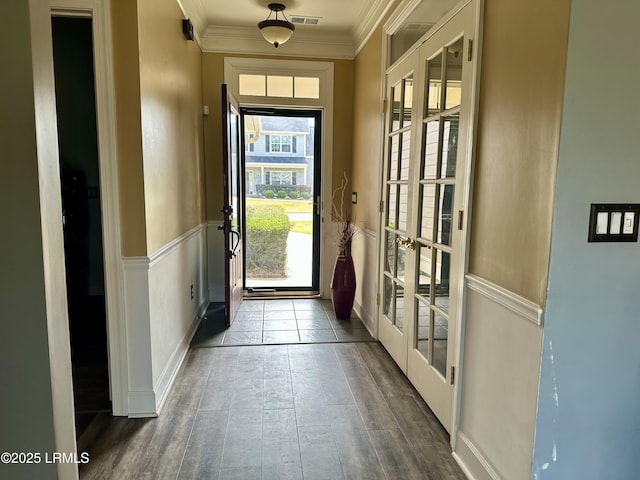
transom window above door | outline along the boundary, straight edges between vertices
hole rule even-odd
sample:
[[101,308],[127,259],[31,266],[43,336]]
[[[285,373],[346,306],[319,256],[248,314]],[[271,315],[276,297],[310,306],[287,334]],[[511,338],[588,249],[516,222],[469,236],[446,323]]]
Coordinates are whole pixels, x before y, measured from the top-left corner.
[[265,97],[297,98],[320,99],[320,77],[309,77],[282,75],[273,75],[239,74],[239,91],[240,95],[258,96]]

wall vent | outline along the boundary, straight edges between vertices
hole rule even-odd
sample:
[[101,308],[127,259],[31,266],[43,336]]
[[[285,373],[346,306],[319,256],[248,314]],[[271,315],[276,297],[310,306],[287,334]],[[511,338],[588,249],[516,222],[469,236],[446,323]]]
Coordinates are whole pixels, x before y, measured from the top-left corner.
[[294,17],[293,15],[288,17],[293,24],[300,25],[318,25],[320,21],[321,17],[314,17],[295,15]]

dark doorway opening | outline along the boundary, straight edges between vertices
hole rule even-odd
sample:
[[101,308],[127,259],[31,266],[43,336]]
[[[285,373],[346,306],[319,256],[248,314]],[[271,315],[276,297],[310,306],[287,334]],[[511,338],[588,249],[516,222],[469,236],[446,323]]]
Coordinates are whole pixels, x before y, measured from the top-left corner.
[[109,380],[104,275],[104,260],[97,129],[96,118],[92,18],[52,16],[52,27],[55,82],[62,197],[68,308],[76,421],[76,434],[78,438],[98,412],[111,412]]

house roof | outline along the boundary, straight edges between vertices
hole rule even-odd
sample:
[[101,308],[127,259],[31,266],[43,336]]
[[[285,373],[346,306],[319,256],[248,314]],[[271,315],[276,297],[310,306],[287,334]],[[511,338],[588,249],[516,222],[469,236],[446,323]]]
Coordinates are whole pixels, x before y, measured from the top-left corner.
[[286,132],[307,133],[310,131],[310,127],[308,123],[307,118],[295,117],[269,116],[260,116],[261,124],[263,133],[274,132]]
[[295,156],[277,156],[279,155],[265,156],[253,155],[247,154],[245,158],[246,164],[249,165],[256,163],[265,164],[292,164],[309,165],[305,157]]

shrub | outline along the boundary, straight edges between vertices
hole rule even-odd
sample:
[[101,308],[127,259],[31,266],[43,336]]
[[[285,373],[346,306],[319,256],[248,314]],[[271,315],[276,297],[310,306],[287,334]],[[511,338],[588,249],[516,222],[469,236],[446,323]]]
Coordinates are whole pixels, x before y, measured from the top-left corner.
[[290,227],[289,219],[281,205],[265,205],[247,207],[246,214],[246,226],[247,242],[246,263],[247,273],[254,277],[282,277],[286,276],[287,250],[287,240]]
[[277,193],[278,198],[284,199],[287,195],[287,193],[283,190],[279,190]]
[[304,200],[308,200],[310,197],[310,196],[309,192],[303,191],[300,195]]
[[275,194],[273,190],[267,190],[263,192],[265,197],[270,199],[274,198]]
[[289,192],[289,197],[292,199],[297,199],[299,195],[297,191],[293,190]]

